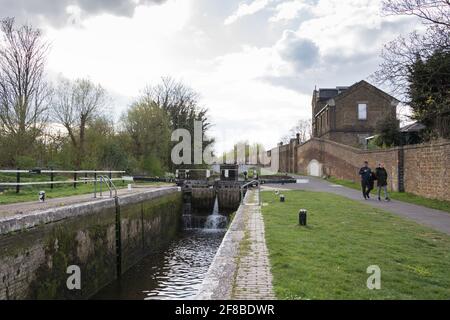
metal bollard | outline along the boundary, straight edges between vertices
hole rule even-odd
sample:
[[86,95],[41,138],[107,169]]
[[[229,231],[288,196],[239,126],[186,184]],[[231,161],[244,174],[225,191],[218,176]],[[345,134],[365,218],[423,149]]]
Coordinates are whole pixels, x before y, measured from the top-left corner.
[[45,202],[45,191],[40,191],[39,194],[39,202]]
[[299,224],[302,226],[306,226],[307,224],[307,210],[305,209],[300,209],[299,214]]

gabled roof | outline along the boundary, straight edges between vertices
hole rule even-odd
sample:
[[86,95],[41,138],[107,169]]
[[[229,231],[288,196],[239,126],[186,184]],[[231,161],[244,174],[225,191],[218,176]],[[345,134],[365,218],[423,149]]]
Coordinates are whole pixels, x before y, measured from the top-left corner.
[[319,88],[318,92],[317,90],[318,96],[318,100],[322,102],[327,101],[337,96],[346,90],[349,87],[337,87],[335,88]]
[[344,91],[335,97],[334,99],[337,100],[341,99],[347,96],[363,86],[367,87],[384,98],[390,101],[394,101],[398,103],[400,102],[399,100],[380,89],[371,84],[364,80],[362,80],[358,82],[349,87],[348,88],[348,89]]
[[400,128],[400,131],[403,132],[418,132],[426,128],[426,126],[418,122],[415,122],[410,124],[403,126],[405,127]]
[[319,101],[326,101],[337,96],[339,93],[340,92],[336,89],[319,89],[319,96],[318,94]]

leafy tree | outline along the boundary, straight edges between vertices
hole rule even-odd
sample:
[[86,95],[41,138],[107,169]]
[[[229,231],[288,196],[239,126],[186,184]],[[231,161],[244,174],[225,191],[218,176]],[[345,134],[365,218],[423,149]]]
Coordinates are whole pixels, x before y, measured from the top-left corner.
[[234,145],[232,150],[227,151],[223,152],[221,157],[216,160],[220,163],[224,163],[251,164],[261,164],[260,154],[266,154],[266,151],[262,143],[251,143],[247,140],[243,140],[238,142]]
[[157,104],[151,101],[147,101],[143,100],[132,105],[122,118],[122,124],[125,132],[129,135],[131,144],[130,149],[131,153],[139,164],[139,169],[149,174],[160,174],[166,169],[169,162],[170,142],[170,125],[167,113],[163,109],[159,108]]
[[85,158],[83,162],[83,167],[86,168],[114,169],[121,170],[127,167],[127,157],[126,152],[118,142],[116,138],[116,134],[113,121],[104,116],[100,116],[91,121],[86,130]]
[[450,128],[448,110],[449,80],[450,74],[448,56],[450,52],[450,0],[383,0],[383,12],[387,15],[396,15],[415,16],[419,18],[425,28],[424,32],[413,31],[407,36],[401,36],[385,45],[382,55],[383,60],[378,71],[373,76],[378,83],[389,85],[393,92],[401,95],[403,102],[411,107],[413,113],[412,118],[418,120],[428,127],[428,137],[448,137]]
[[96,167],[109,169],[111,170],[115,169],[120,170],[128,169],[128,158],[126,152],[117,142],[113,141],[108,141],[108,143],[103,144],[98,150],[98,161]]
[[[208,110],[201,107],[199,101],[200,95],[190,87],[185,84],[170,77],[163,77],[160,83],[154,86],[149,86],[145,89],[141,100],[147,103],[154,103],[167,113],[171,130],[180,129],[187,129],[191,135],[193,145],[194,131],[194,121],[202,121],[203,150],[215,140],[207,136],[207,132],[211,126],[207,116]],[[172,171],[174,168],[171,162],[167,168]],[[192,160],[193,158],[194,148],[192,144]],[[175,142],[170,145],[173,146]]]
[[395,118],[389,116],[384,119],[379,121],[376,125],[376,132],[378,136],[375,140],[375,144],[380,147],[388,147],[400,145],[401,141],[401,134],[399,130],[399,121]]
[[430,137],[450,137],[450,51],[438,50],[430,57],[424,61],[421,57],[417,57],[416,61],[409,69],[409,73],[408,80],[409,84],[408,89],[409,103],[413,112],[412,118],[423,124],[428,128],[427,132]]
[[412,31],[408,36],[401,35],[396,39],[388,43],[384,47],[381,56],[383,60],[378,71],[371,76],[375,81],[381,84],[386,84],[391,88],[394,93],[407,96],[408,80],[410,68],[414,65],[417,59],[427,60],[430,57],[437,51],[448,51],[450,47],[450,1],[446,0],[383,0],[383,13],[387,15],[417,16],[425,27],[425,32]]

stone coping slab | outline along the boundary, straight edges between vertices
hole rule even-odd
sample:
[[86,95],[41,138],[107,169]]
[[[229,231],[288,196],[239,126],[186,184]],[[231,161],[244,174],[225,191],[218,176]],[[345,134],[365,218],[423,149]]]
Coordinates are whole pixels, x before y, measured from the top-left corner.
[[[34,210],[24,213],[11,215],[6,217],[0,218],[0,235],[27,229],[32,228],[38,225],[50,223],[77,216],[97,213],[102,210],[115,207],[115,202],[114,198],[108,198],[104,199],[95,199],[85,202],[50,208]],[[119,205],[125,205],[135,203],[160,197],[166,195],[181,191],[179,187],[164,187],[160,188],[145,189],[141,191],[130,194],[119,195]]]

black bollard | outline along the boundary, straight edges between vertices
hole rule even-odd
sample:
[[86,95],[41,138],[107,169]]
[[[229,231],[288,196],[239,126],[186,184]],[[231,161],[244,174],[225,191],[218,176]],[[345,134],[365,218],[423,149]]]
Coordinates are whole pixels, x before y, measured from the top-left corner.
[[280,195],[280,202],[285,202],[285,196],[284,195]]
[[307,224],[307,210],[305,209],[301,209],[299,212],[299,224],[302,226],[306,226]]
[[45,202],[45,191],[40,191],[39,194],[39,202]]

